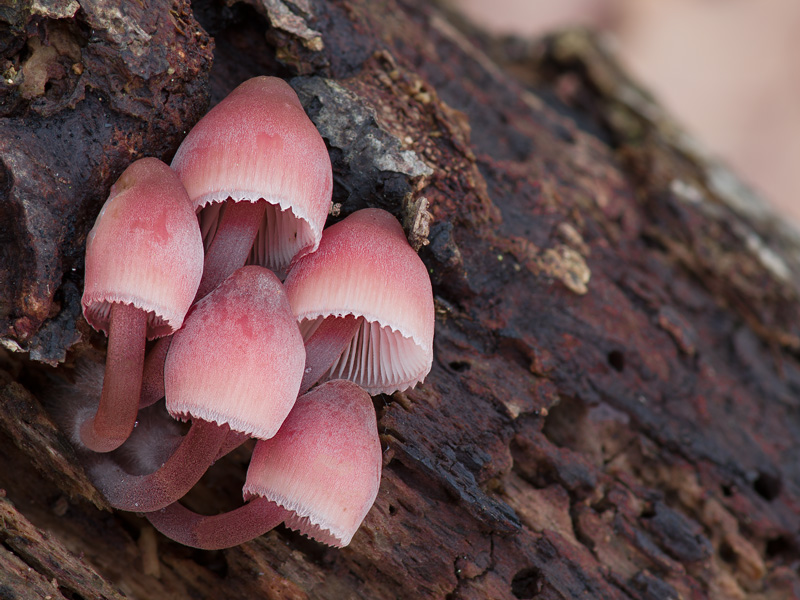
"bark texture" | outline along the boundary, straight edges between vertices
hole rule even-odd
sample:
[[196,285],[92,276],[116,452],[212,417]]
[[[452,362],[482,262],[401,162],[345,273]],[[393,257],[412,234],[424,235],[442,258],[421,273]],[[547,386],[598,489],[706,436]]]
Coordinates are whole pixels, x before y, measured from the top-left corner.
[[[312,0],[185,1],[34,0],[0,5],[0,326],[4,348],[0,365],[0,598],[289,598],[800,599],[800,346],[798,238],[725,170],[708,159],[618,68],[592,36],[575,32],[537,41],[488,39],[422,1]],[[432,274],[437,312],[434,367],[426,382],[410,392],[375,397],[384,452],[384,474],[377,502],[348,549],[333,551],[281,528],[241,547],[219,552],[196,551],[168,542],[137,515],[109,511],[41,405],[49,378],[69,379],[76,356],[102,356],[103,343],[79,316],[83,244],[110,185],[133,158],[150,154],[168,160],[189,127],[241,80],[261,73],[288,78],[329,146],[335,177],[333,220],[365,206],[385,207],[401,220]],[[210,512],[237,505],[248,459],[247,446],[218,464],[192,493],[191,507]]]

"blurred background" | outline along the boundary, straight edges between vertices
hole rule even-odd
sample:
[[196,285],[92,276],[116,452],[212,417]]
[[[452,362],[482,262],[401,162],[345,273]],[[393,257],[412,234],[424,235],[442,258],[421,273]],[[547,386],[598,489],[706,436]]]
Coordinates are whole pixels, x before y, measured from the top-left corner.
[[562,28],[582,25],[605,33],[624,68],[659,100],[666,109],[713,154],[725,162],[769,202],[800,226],[800,0],[450,0],[451,5],[486,30],[501,35],[535,36]]

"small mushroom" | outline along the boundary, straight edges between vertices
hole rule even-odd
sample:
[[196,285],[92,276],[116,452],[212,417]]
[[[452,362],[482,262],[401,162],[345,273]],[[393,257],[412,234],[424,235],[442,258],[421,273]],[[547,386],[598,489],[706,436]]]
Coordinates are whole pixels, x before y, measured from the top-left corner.
[[399,223],[391,214],[379,209],[362,209],[327,229],[317,251],[299,258],[292,267],[285,282],[288,297],[306,343],[307,363],[301,392],[320,379],[350,379],[372,394],[404,390],[423,380],[431,368],[433,355],[434,313],[431,283],[425,266],[409,244]]
[[247,262],[267,267],[282,275],[294,256],[301,251],[314,250],[318,245],[330,205],[332,186],[332,175],[329,155],[320,135],[305,113],[294,91],[284,80],[272,77],[256,77],[241,84],[197,123],[180,146],[172,163],[198,211],[206,250],[204,274],[197,297],[202,297],[232,272]]
[[240,544],[265,533],[280,523],[331,546],[342,547],[349,543],[375,500],[380,484],[382,457],[374,409],[369,395],[351,382],[339,380],[325,383],[299,398],[277,435],[270,439],[256,444],[244,488],[245,506],[216,516],[199,515],[177,503],[146,515],[154,527],[170,538],[185,545],[205,549],[220,549]]
[[180,327],[196,293],[201,275],[203,260],[202,239],[190,201],[181,183],[167,165],[154,158],[143,158],[130,165],[111,188],[111,192],[87,238],[85,287],[82,299],[83,314],[92,327],[107,333],[109,337],[103,393],[96,414],[85,421],[80,430],[81,443],[95,452],[108,452],[120,446],[129,436],[134,426],[139,402],[146,340],[168,335]]
[[[166,408],[173,417],[192,420],[192,426],[177,450],[158,471],[142,476],[131,476],[112,464],[92,474],[96,484],[113,506],[123,510],[142,512],[157,510],[179,499],[196,483],[220,453],[221,448],[251,436],[264,439],[274,436],[294,405],[302,377],[305,360],[303,344],[280,281],[267,269],[256,266],[242,267],[195,305],[187,317],[183,328],[174,335],[165,363]],[[229,430],[240,435],[229,435]]]

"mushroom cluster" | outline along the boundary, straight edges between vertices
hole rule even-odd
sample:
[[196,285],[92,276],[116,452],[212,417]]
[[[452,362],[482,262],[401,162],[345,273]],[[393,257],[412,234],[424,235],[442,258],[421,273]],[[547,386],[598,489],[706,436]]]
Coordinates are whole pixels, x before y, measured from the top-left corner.
[[[326,146],[289,85],[277,78],[258,77],[242,83],[191,130],[169,166],[152,157],[139,160],[128,167],[113,187],[87,240],[83,312],[89,324],[108,334],[108,351],[99,404],[71,415],[70,430],[88,461],[96,485],[115,508],[143,513],[160,532],[183,544],[208,550],[229,547],[259,536],[281,522],[328,545],[347,546],[377,496],[381,471],[381,450],[371,395],[407,389],[423,380],[431,368],[434,316],[431,286],[427,271],[394,217],[381,209],[362,209],[323,231],[331,200],[332,172]],[[212,516],[197,515],[178,502],[216,460],[251,437],[257,439],[243,491],[245,504],[234,511]],[[172,418],[192,423],[182,438],[171,425],[141,416],[162,397]],[[157,463],[135,473],[119,455],[135,455],[135,464]],[[148,353],[145,341],[158,338]]]

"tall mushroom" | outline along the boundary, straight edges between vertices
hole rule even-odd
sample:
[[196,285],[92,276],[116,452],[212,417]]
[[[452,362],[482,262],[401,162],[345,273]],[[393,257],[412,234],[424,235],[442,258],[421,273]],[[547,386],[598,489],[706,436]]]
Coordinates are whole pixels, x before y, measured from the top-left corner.
[[143,158],[130,165],[111,188],[111,192],[87,238],[85,287],[82,299],[83,313],[89,324],[109,335],[105,377],[101,400],[95,415],[84,423],[80,431],[81,442],[94,452],[108,452],[120,446],[129,437],[134,425],[139,403],[146,340],[170,334],[180,327],[196,293],[201,276],[203,260],[202,239],[190,201],[181,183],[168,166],[154,158]]
[[332,176],[329,156],[323,140],[305,113],[294,91],[284,80],[272,77],[256,77],[241,84],[197,123],[180,146],[172,163],[198,211],[206,250],[204,274],[197,297],[201,297],[246,261],[264,266],[282,274],[298,251],[316,249],[329,210],[332,187]]
[[288,297],[306,343],[307,357],[306,372],[301,390],[307,389],[323,375],[327,380],[341,378],[353,381],[372,394],[404,390],[424,379],[431,367],[433,354],[434,312],[431,283],[425,266],[409,244],[400,225],[392,215],[380,209],[362,209],[327,229],[317,251],[298,258],[284,282]]
[[145,515],[157,529],[172,539],[185,545],[206,549],[227,548],[257,537],[284,521],[287,526],[331,546],[342,547],[349,543],[375,500],[380,483],[382,456],[374,409],[369,395],[351,382],[338,380],[325,383],[299,398],[277,435],[270,439],[256,444],[244,487],[245,505],[228,513],[212,516],[199,515],[177,503]]
[[192,308],[182,329],[174,335],[165,364],[166,407],[173,417],[192,420],[192,425],[183,442],[159,470],[143,476],[131,476],[109,462],[92,473],[95,483],[113,506],[125,510],[143,512],[157,510],[179,499],[196,483],[217,456],[229,430],[245,436],[267,439],[275,435],[296,400],[305,362],[305,354],[301,338],[280,282],[272,272],[257,266],[247,266],[238,270]]

